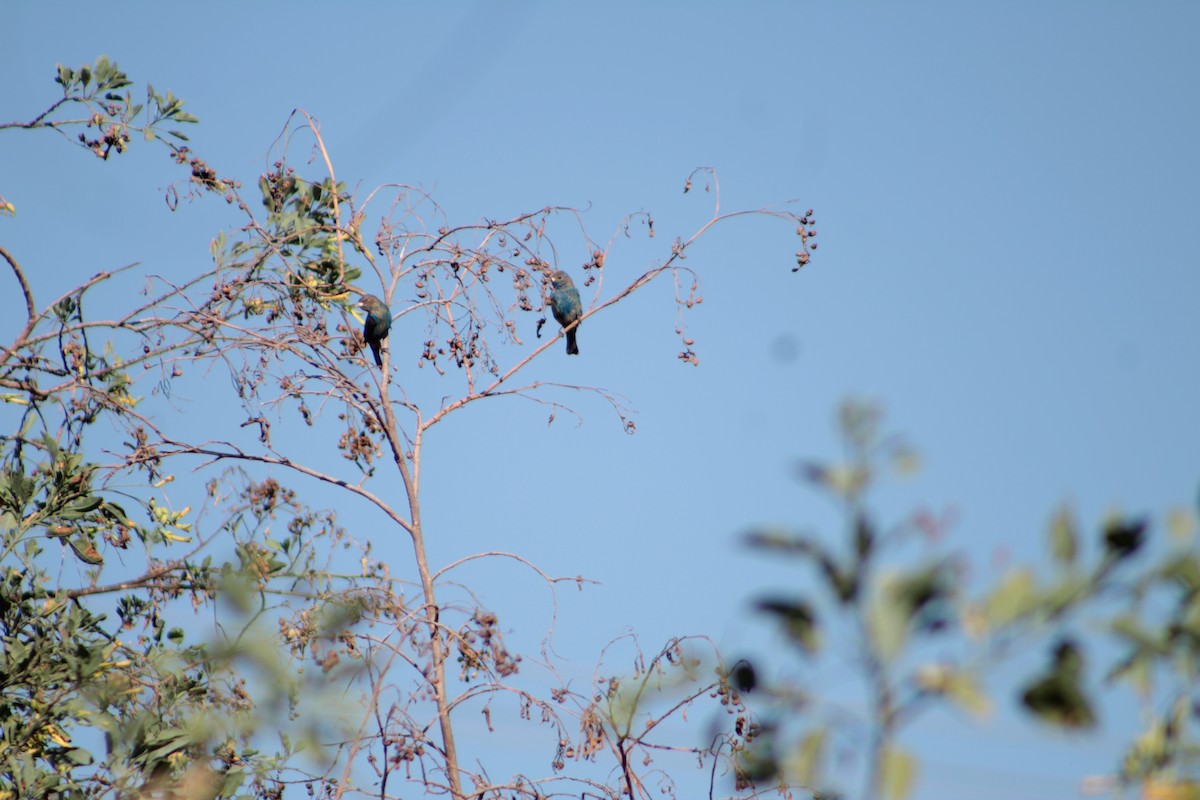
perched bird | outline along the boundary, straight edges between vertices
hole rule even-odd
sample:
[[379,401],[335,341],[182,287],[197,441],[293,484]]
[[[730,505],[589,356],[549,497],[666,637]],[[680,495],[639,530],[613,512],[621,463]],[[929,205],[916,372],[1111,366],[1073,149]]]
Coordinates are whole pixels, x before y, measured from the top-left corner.
[[[562,271],[555,271],[550,278],[550,303],[553,316],[560,326],[565,327],[580,319],[582,315],[582,306],[579,293],[569,275]],[[578,326],[566,332],[567,355],[577,355],[579,352],[576,341],[576,334]]]
[[376,296],[367,294],[355,305],[367,312],[363,334],[365,340],[372,350],[376,364],[382,369],[383,364],[380,354],[380,343],[387,338],[392,321],[392,316],[389,308]]

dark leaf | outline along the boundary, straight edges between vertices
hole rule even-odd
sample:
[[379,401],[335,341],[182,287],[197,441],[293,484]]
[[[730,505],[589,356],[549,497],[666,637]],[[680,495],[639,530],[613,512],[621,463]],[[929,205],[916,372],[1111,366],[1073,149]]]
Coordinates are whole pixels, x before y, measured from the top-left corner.
[[734,666],[730,674],[730,679],[735,689],[742,693],[748,693],[754,690],[757,685],[757,679],[756,672],[752,664],[747,659],[740,659]]
[[1144,544],[1147,522],[1145,518],[1137,518],[1124,520],[1116,519],[1109,521],[1105,527],[1104,534],[1104,545],[1106,553],[1112,560],[1122,560],[1136,553]]
[[1034,682],[1028,686],[1022,694],[1022,703],[1030,712],[1043,721],[1056,726],[1075,729],[1089,729],[1094,727],[1096,720],[1091,706],[1077,682],[1065,678],[1059,675],[1051,675]]
[[819,648],[819,632],[817,626],[817,617],[811,605],[803,600],[782,600],[772,599],[760,601],[758,605],[759,609],[778,616],[783,624],[786,634],[808,654],[814,654]]
[[1056,726],[1074,729],[1087,729],[1095,726],[1096,720],[1092,705],[1085,695],[1081,686],[1083,671],[1083,655],[1075,643],[1068,639],[1058,643],[1053,652],[1049,669],[1040,677],[1027,684],[1021,695],[1022,704],[1033,714],[1043,721]]
[[857,514],[855,522],[855,534],[854,538],[855,546],[855,550],[860,560],[865,559],[871,552],[875,537],[873,527],[871,523],[867,518],[865,514]]

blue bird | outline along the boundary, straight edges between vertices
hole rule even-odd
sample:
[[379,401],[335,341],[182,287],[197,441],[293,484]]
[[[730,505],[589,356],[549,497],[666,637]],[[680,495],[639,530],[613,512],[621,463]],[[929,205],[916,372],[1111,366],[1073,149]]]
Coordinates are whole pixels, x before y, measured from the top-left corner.
[[392,321],[392,316],[389,308],[376,296],[367,294],[355,305],[367,312],[363,334],[365,340],[372,350],[376,364],[382,369],[383,364],[380,354],[380,346],[383,340],[387,338]]
[[[562,271],[555,271],[550,278],[550,300],[551,310],[555,319],[561,326],[565,327],[578,321],[582,315],[582,306],[579,293],[569,275]],[[567,355],[579,355],[576,339],[578,325],[566,331]]]

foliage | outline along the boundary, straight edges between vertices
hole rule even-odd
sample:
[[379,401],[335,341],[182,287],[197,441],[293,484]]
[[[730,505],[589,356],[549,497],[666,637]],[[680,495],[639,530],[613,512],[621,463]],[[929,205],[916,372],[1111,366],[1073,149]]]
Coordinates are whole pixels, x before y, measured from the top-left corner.
[[[882,526],[868,499],[885,475],[913,473],[918,461],[908,444],[882,432],[882,413],[876,404],[847,400],[838,417],[848,459],[836,464],[803,464],[800,479],[835,501],[847,522],[842,537],[825,538],[808,531],[763,527],[747,534],[752,548],[798,561],[813,578],[811,591],[765,596],[757,607],[777,622],[785,639],[794,646],[802,675],[830,657],[859,666],[862,691],[851,712],[804,687],[811,678],[770,687],[775,716],[764,724],[769,732],[743,757],[742,780],[748,784],[778,782],[809,787],[815,796],[834,796],[839,780],[830,765],[856,761],[863,783],[861,797],[907,798],[915,784],[917,763],[902,743],[904,727],[925,710],[947,704],[975,717],[985,717],[994,704],[984,680],[1017,652],[1044,642],[1050,651],[1046,668],[1016,688],[1021,707],[1046,724],[1065,729],[1088,729],[1098,722],[1085,671],[1085,653],[1097,623],[1123,642],[1129,654],[1109,670],[1106,679],[1134,684],[1147,703],[1148,731],[1132,745],[1119,777],[1126,784],[1176,779],[1197,754],[1187,730],[1200,714],[1196,685],[1200,633],[1200,553],[1190,544],[1188,517],[1176,518],[1178,545],[1138,572],[1136,556],[1144,551],[1149,523],[1143,518],[1115,516],[1103,522],[1092,548],[1086,548],[1073,513],[1065,506],[1054,514],[1047,529],[1048,568],[1013,565],[980,592],[964,555],[945,550],[949,516],[920,511],[894,525]],[[1151,675],[1173,669],[1163,692],[1152,693]]]
[[[93,64],[75,69],[59,64],[55,80],[62,88],[62,97],[56,100],[45,110],[27,122],[0,123],[0,130],[12,128],[55,130],[67,137],[67,130],[80,127],[86,129],[77,134],[76,143],[106,161],[112,153],[122,154],[129,148],[132,133],[140,133],[148,141],[155,141],[163,132],[173,140],[187,141],[188,136],[178,129],[164,130],[167,125],[196,123],[198,119],[183,110],[183,101],[168,91],[165,96],[155,92],[153,86],[146,86],[146,102],[136,102],[128,88],[132,84],[127,75],[106,57],[102,56]],[[58,116],[68,110],[85,115],[77,117]],[[174,151],[177,146],[166,139],[165,144]]]
[[[637,646],[584,689],[528,687],[517,678],[527,662],[507,647],[500,619],[454,581],[455,569],[480,558],[514,559],[550,587],[584,580],[549,576],[516,554],[482,554],[440,567],[428,562],[419,484],[427,431],[467,405],[509,396],[568,411],[547,386],[521,377],[562,333],[534,346],[521,339],[526,322],[546,322],[545,282],[576,247],[591,300],[583,318],[603,312],[657,278],[674,281],[683,364],[698,361],[681,316],[700,299],[697,277],[684,263],[695,243],[715,226],[748,214],[780,220],[799,236],[798,267],[815,247],[812,215],[779,208],[723,213],[714,171],[696,170],[715,200],[713,214],[697,231],[668,245],[657,265],[623,286],[607,288],[604,267],[621,237],[655,230],[649,213],[631,215],[605,244],[591,238],[577,209],[549,207],[503,219],[454,224],[420,188],[393,184],[360,195],[337,178],[316,121],[299,111],[288,121],[272,166],[244,197],[242,180],[220,175],[182,143],[188,137],[167,124],[195,122],[175,95],[147,88],[146,103],[135,103],[126,75],[104,57],[91,66],[57,71],[64,95],[31,121],[2,124],[0,129],[80,131],[76,141],[103,160],[132,146],[134,132],[165,145],[185,176],[166,190],[170,208],[216,194],[237,218],[213,240],[211,266],[183,276],[146,275],[142,300],[97,317],[97,288],[127,277],[119,270],[103,271],[42,308],[16,255],[0,250],[24,296],[27,321],[0,354],[0,387],[8,410],[0,439],[0,533],[3,539],[0,797],[280,797],[285,794],[394,796],[411,790],[481,798],[573,794],[644,796],[673,787],[672,754],[700,761],[715,788],[720,768],[758,732],[703,640],[672,640],[648,659]],[[491,777],[486,753],[461,754],[458,730],[475,725],[486,736],[508,697],[515,703],[505,731],[536,725],[551,774]],[[369,290],[397,308],[380,375],[366,359],[352,301]],[[669,741],[690,707],[709,705],[733,712],[705,746]],[[298,500],[315,489],[332,491],[340,507],[371,511],[384,523],[358,539],[333,515]],[[397,535],[409,542],[413,565],[399,571],[373,554],[372,540]],[[220,430],[200,430],[184,411],[191,395],[226,418]],[[592,387],[569,387],[601,397],[633,431],[617,396]],[[320,157],[295,167],[288,152],[305,145]],[[393,374],[393,359],[424,368]],[[538,655],[555,678],[549,647]]]

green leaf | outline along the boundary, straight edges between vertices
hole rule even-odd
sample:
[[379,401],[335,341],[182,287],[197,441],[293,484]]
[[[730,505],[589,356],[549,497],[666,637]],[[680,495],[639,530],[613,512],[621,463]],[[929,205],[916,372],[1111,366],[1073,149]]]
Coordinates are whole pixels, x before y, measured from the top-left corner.
[[843,436],[858,449],[866,451],[879,440],[879,428],[882,422],[883,410],[878,403],[849,398],[843,401],[839,409],[839,423]]
[[89,513],[99,508],[103,499],[95,495],[91,495],[75,501],[66,509],[81,515]]
[[74,764],[81,766],[85,766],[93,763],[93,758],[90,752],[81,748],[75,748],[65,752],[65,757]]
[[1196,521],[1193,515],[1189,510],[1181,508],[1174,508],[1169,511],[1167,515],[1166,527],[1170,535],[1171,539],[1181,544],[1190,544],[1195,534],[1195,525]]
[[1032,572],[1029,568],[1012,569],[986,600],[985,611],[991,626],[1003,626],[1028,613],[1037,603],[1036,583]]
[[103,558],[89,539],[85,537],[77,537],[69,540],[69,543],[75,555],[82,561],[91,565],[97,565],[103,563]]
[[175,138],[179,139],[183,141],[189,141],[189,139],[186,135],[179,131],[173,130],[169,130],[168,134]]
[[890,456],[892,469],[900,476],[907,477],[914,475],[920,471],[922,461],[916,451],[901,443],[891,452]]
[[1056,562],[1065,566],[1074,566],[1078,552],[1078,533],[1077,526],[1072,513],[1066,505],[1061,505],[1052,519],[1049,531],[1049,539],[1051,554]]
[[1161,636],[1145,628],[1136,617],[1130,614],[1124,614],[1113,619],[1109,626],[1114,633],[1130,642],[1138,648],[1151,651],[1159,655],[1166,655],[1170,650]]
[[794,776],[796,784],[809,788],[815,787],[820,779],[820,772],[827,741],[827,732],[825,728],[820,728],[806,734],[800,741],[793,754],[788,760],[786,767],[787,774]]
[[874,593],[869,610],[869,634],[880,656],[887,662],[894,660],[902,650],[907,640],[909,627],[907,611],[894,601],[894,593],[900,577],[893,573],[882,576],[879,583],[879,590]]
[[976,718],[986,717],[991,711],[991,701],[981,689],[974,674],[949,665],[939,664],[927,664],[917,669],[914,675],[917,685],[925,692],[944,696]]
[[224,797],[232,796],[235,791],[243,784],[247,775],[247,771],[239,768],[229,770],[223,777],[217,796]]
[[1095,586],[1094,582],[1084,576],[1069,576],[1045,589],[1041,602],[1047,614],[1053,617],[1085,601],[1090,597]]
[[801,478],[842,498],[851,498],[863,492],[870,483],[871,475],[869,468],[857,465],[840,465],[831,467],[820,464],[810,463],[801,465],[800,472]]
[[105,517],[119,524],[123,524],[129,526],[133,526],[132,522],[121,505],[111,501],[105,501],[101,509],[101,511]]
[[1149,697],[1152,687],[1152,672],[1153,662],[1146,650],[1137,649],[1131,655],[1114,665],[1105,676],[1106,681],[1127,681],[1142,699]]
[[152,765],[173,753],[184,749],[193,743],[192,733],[184,729],[173,729],[160,731],[146,738],[144,745],[148,751],[137,760],[147,765]]
[[796,534],[776,529],[762,529],[752,531],[745,536],[745,542],[749,547],[782,552],[789,555],[798,555],[807,556],[822,552],[821,546],[808,535]]
[[888,800],[904,800],[910,795],[915,781],[917,765],[914,759],[906,753],[896,748],[888,748],[884,754],[881,774],[882,794]]
[[1172,556],[1163,566],[1161,572],[1163,578],[1175,582],[1188,594],[1192,594],[1200,590],[1200,556],[1194,554]]

